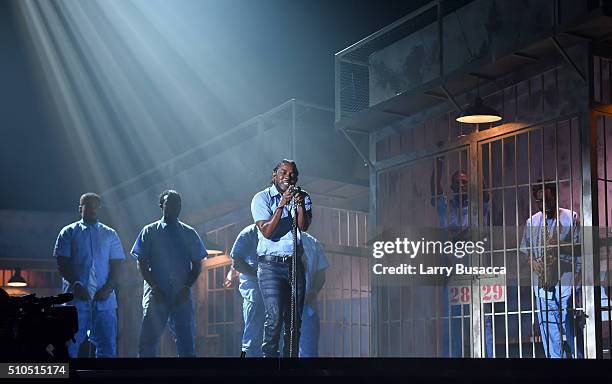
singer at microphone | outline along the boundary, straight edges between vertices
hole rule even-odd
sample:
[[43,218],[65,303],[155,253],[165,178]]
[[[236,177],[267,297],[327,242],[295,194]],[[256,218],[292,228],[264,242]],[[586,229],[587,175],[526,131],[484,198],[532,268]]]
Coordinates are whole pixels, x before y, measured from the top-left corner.
[[289,185],[289,190],[293,197],[293,202],[296,202],[296,199],[301,193],[302,192],[301,187],[293,185]]
[[[312,218],[310,196],[296,185],[298,180],[298,170],[295,161],[284,159],[273,169],[271,185],[258,193],[252,198],[251,209],[254,221],[258,229],[258,243],[257,247],[258,263],[258,279],[266,313],[262,351],[263,357],[275,357],[279,355],[280,331],[284,329],[284,341],[283,356],[297,356],[296,350],[299,343],[299,332],[305,291],[304,268],[302,259],[303,249],[301,239],[301,231],[305,231],[309,228]],[[297,300],[297,324],[294,323],[297,334],[292,341],[290,336],[291,314],[291,283],[293,276],[296,280]],[[295,220],[297,230],[296,245],[294,250],[292,229]],[[297,271],[295,275],[291,274],[294,264]]]

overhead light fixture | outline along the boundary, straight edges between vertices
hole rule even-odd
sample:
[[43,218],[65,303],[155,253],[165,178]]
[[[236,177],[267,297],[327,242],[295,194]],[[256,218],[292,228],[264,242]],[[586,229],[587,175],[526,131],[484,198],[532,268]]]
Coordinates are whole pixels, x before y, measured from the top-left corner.
[[502,120],[501,114],[494,109],[485,105],[482,100],[478,95],[475,100],[474,104],[465,109],[460,116],[456,118],[456,122],[474,124],[481,123],[491,123],[496,122]]
[[502,116],[499,112],[492,108],[485,105],[482,99],[479,94],[479,85],[477,81],[477,95],[473,104],[464,110],[462,112],[460,116],[456,118],[456,122],[472,124],[491,123],[496,122],[502,120]]
[[7,285],[11,287],[24,287],[28,286],[28,284],[26,280],[21,276],[21,270],[20,268],[16,268],[14,273],[12,277],[8,281]]

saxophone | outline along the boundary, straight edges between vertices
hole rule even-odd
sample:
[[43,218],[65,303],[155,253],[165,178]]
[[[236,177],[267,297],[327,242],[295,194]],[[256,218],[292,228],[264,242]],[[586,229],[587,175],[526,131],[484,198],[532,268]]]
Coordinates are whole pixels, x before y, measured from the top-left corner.
[[558,248],[555,246],[551,246],[552,239],[555,234],[555,228],[549,229],[550,227],[547,221],[548,219],[545,208],[543,211],[544,220],[542,227],[541,239],[543,239],[543,255],[541,258],[543,265],[543,269],[538,273],[539,283],[539,287],[548,290],[553,289],[559,281],[557,266],[558,262]]

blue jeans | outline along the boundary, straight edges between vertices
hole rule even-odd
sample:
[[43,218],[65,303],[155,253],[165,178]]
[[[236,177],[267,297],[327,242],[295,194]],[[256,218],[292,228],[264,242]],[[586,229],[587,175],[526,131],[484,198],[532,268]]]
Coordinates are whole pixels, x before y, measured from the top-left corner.
[[[258,280],[265,308],[264,337],[263,335],[262,352],[264,357],[279,357],[279,345],[281,329],[283,330],[283,356],[288,357],[290,353],[291,285],[291,265],[277,262],[262,261],[258,262]],[[293,356],[297,356],[303,304],[305,283],[304,276],[304,269],[302,263],[298,260],[297,267],[297,322],[296,326],[297,334],[293,346]]]
[[148,304],[143,311],[143,317],[139,345],[139,357],[157,357],[159,348],[160,339],[164,331],[169,319],[170,319],[170,330],[174,334],[177,350],[178,357],[195,357],[195,327],[193,306],[191,295],[177,306],[172,306],[165,301],[158,301],[152,294],[149,298]]
[[96,357],[116,357],[117,325],[117,310],[113,309],[103,310],[91,309],[93,303],[89,301],[89,309],[78,309],[78,330],[75,336],[75,342],[68,341],[68,348],[69,356],[73,358],[77,357],[79,348],[81,344],[85,339],[87,335],[87,331],[90,331],[89,341],[96,347]]
[[301,333],[299,345],[299,357],[318,357],[318,347],[320,331],[320,318],[316,311],[308,305],[304,305],[304,309],[302,317]]
[[[572,309],[572,287],[558,285],[552,290],[548,291],[542,288],[534,287],[535,298],[538,311],[538,320],[544,351],[547,358],[583,358],[582,343],[582,329],[576,329],[577,336],[574,331],[574,312]],[[577,352],[573,341],[576,336],[577,338],[578,351]],[[563,340],[563,332],[566,336],[566,341]],[[578,296],[580,291],[578,287],[576,293]]]
[[250,284],[241,284],[239,290],[243,299],[243,313],[244,327],[242,339],[242,351],[246,353],[246,357],[262,357],[262,351],[263,333],[265,317],[265,310],[261,293],[257,282],[251,280]]

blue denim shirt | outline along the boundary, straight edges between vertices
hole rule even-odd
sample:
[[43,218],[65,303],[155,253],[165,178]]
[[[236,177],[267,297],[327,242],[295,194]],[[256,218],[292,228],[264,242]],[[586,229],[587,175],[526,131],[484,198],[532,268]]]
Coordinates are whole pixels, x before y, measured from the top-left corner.
[[[291,256],[293,253],[293,241],[291,231],[293,219],[292,214],[290,209],[290,205],[286,205],[283,209],[281,218],[277,227],[273,234],[271,239],[266,238],[258,231],[257,255]],[[282,195],[272,184],[271,186],[257,193],[253,198],[251,204],[251,211],[255,222],[264,220],[267,221],[271,219],[277,206],[280,203]],[[306,212],[310,213],[312,206],[311,200],[309,195],[305,194],[304,202]],[[301,244],[301,232],[298,228],[298,244]]]
[[[230,255],[233,260],[240,259],[244,260],[249,265],[257,269],[257,255],[256,251],[258,243],[258,230],[255,224],[251,224],[243,229],[238,235],[234,243],[230,252]],[[240,285],[242,287],[250,284],[247,283],[253,281],[257,285],[257,277],[240,273]]]
[[[54,249],[54,257],[64,257],[69,258],[77,279],[89,290],[90,297],[107,282],[110,269],[109,266],[110,260],[120,260],[125,258],[124,252],[117,234],[115,230],[99,222],[88,224],[81,220],[64,227],[57,237]],[[114,290],[106,300],[94,301],[97,310],[117,309],[116,296]],[[73,305],[79,309],[89,309],[89,301],[76,299],[68,304]],[[70,284],[64,278],[63,283],[63,292],[70,292]]]
[[[450,199],[444,194],[437,197],[436,206],[440,224],[440,228],[464,228],[469,227],[469,204],[462,204],[459,200],[459,195],[455,195]],[[490,200],[483,203],[483,211],[482,215],[483,219],[483,225],[487,227],[489,218],[490,206]]]
[[[309,294],[312,288],[316,274],[324,271],[330,266],[321,245],[317,239],[305,232],[302,235],[302,239],[304,251],[305,265],[305,293]],[[317,310],[316,302],[309,306],[305,305],[304,309],[304,313],[311,317]]]
[[[139,261],[143,259],[147,261],[151,269],[152,276],[167,300],[172,300],[179,291],[185,284],[190,273],[192,262],[199,262],[207,256],[205,245],[195,229],[179,221],[172,223],[167,223],[162,219],[144,227],[139,234],[131,251],[132,256]],[[151,291],[149,284],[145,280],[143,294],[143,308],[148,307]]]

